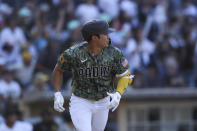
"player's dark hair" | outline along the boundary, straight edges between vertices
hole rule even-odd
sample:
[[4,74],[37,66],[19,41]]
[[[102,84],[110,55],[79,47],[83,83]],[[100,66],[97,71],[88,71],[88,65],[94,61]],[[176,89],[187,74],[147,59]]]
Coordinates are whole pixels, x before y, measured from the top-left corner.
[[92,36],[98,36],[96,37],[100,38],[99,34],[94,34],[94,35],[86,33],[83,33],[82,35],[84,40],[88,42],[92,40]]

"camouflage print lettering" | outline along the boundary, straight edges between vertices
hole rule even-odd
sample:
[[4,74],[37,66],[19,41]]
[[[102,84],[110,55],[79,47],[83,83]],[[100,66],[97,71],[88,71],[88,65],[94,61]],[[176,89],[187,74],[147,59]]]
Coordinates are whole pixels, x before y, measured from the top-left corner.
[[86,74],[84,75],[88,78],[91,78],[91,74],[92,74],[91,68],[86,68],[85,70]]
[[84,72],[82,71],[84,71],[83,68],[80,68],[79,71],[78,71],[80,76],[82,76]]
[[82,76],[88,78],[97,78],[109,76],[112,70],[112,67],[108,66],[94,66],[92,67],[88,68],[90,67],[84,68],[79,68],[78,73],[78,75],[82,77]]
[[93,67],[93,77],[95,78],[99,77],[99,67],[95,67],[97,66]]

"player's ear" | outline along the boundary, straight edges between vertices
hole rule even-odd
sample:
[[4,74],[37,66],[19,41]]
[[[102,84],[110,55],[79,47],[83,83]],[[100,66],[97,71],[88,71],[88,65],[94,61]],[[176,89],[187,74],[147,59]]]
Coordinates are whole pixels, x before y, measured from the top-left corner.
[[94,35],[92,35],[92,40],[96,40],[98,38]]
[[99,34],[97,35],[92,35],[92,40],[96,40],[100,39],[100,35]]

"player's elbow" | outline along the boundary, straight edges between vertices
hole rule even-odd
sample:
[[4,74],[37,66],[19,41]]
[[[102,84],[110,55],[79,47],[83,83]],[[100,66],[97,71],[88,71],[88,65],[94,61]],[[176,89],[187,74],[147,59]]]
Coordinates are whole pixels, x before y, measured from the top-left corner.
[[57,66],[59,65],[56,65],[52,73],[52,82],[53,82],[57,79],[61,77],[62,77],[64,71]]

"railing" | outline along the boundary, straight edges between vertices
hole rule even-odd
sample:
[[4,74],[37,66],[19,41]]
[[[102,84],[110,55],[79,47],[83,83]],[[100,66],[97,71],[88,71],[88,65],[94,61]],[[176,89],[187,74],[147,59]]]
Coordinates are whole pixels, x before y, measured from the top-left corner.
[[[126,100],[130,100],[130,99],[134,100],[153,99],[157,98],[158,99],[192,99],[190,98],[195,99],[197,98],[197,88],[153,88],[133,89],[129,88],[124,94],[122,98]],[[53,100],[54,94],[54,92],[50,91],[48,92],[32,94],[24,94],[23,100],[25,101],[23,102],[40,101],[46,101]],[[63,91],[62,93],[65,99],[69,99],[71,95],[71,92],[69,91]]]

